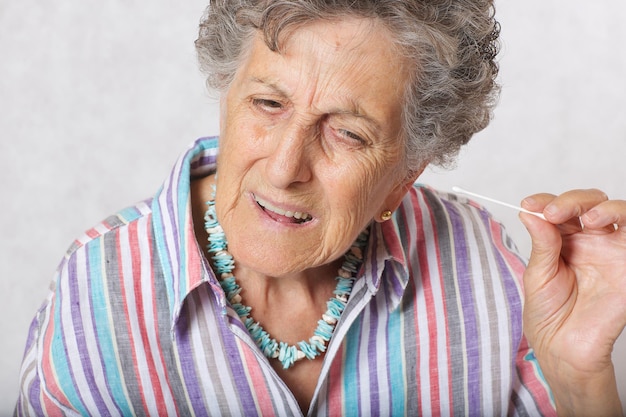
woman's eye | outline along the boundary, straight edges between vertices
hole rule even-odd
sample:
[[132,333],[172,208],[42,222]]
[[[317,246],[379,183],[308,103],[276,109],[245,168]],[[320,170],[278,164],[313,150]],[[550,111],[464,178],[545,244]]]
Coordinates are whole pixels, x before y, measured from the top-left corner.
[[274,110],[281,109],[283,104],[279,102],[274,100],[268,99],[259,99],[257,98],[252,101],[255,106],[263,108],[267,110]]
[[369,142],[366,135],[364,136],[360,133],[355,133],[355,131],[344,128],[349,123],[342,123],[341,121],[335,122],[329,116],[322,124],[323,133],[325,137],[334,141],[340,142],[350,147],[354,147],[358,148],[363,147],[367,147]]
[[359,144],[363,144],[366,142],[363,138],[356,134],[350,131],[342,129],[341,129],[337,132],[341,135],[350,140],[358,142]]

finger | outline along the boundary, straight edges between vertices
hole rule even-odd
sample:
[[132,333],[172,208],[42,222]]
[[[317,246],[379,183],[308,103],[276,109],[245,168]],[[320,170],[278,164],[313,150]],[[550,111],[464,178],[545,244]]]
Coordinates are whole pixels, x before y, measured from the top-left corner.
[[[521,206],[530,211],[543,213],[544,209],[558,197],[554,195],[546,193],[539,193],[526,198],[522,201]],[[567,235],[580,232],[582,229],[582,225],[578,217],[569,219],[565,222],[557,222],[551,221],[551,223],[557,225],[562,235]]]
[[548,221],[554,224],[563,224],[579,217],[597,205],[608,200],[607,195],[602,191],[595,189],[590,189],[586,190],[574,190],[566,192],[558,196],[554,196],[550,194],[536,194],[523,200],[521,206],[532,211],[541,210]]
[[526,197],[521,203],[522,207],[531,211],[537,211],[542,212],[545,207],[556,198],[556,195],[547,193],[539,193]]
[[593,207],[582,216],[581,215],[581,220],[587,230],[594,230],[611,231],[620,230],[626,232],[626,201],[620,200],[608,200]]

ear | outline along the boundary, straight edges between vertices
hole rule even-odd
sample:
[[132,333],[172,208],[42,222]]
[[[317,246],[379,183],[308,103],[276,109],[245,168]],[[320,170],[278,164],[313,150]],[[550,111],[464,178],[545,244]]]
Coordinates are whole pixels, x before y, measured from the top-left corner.
[[417,179],[427,167],[425,166],[418,170],[410,172],[405,178],[398,182],[398,184],[393,188],[385,199],[382,206],[379,209],[375,219],[377,222],[381,222],[385,221],[381,217],[381,213],[388,210],[393,212],[398,208],[403,198],[411,188]]

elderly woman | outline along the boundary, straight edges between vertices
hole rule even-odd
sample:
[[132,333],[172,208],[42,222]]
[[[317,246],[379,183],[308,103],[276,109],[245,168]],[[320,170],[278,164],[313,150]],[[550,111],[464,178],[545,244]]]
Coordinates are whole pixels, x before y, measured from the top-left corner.
[[[199,139],[181,159],[154,198],[112,216],[77,240],[62,261],[50,295],[33,321],[24,361],[17,415],[507,415],[615,415],[622,412],[609,353],[626,320],[626,239],[619,226],[626,220],[626,203],[608,200],[600,191],[573,191],[558,197],[540,194],[524,200],[526,209],[543,212],[546,220],[523,214],[522,219],[533,238],[533,253],[527,269],[501,227],[477,204],[412,183],[429,163],[446,163],[488,120],[495,93],[497,26],[491,1],[213,0],[202,23],[197,48],[210,85],[221,93],[221,137]],[[521,283],[523,273],[527,297],[523,337]]]

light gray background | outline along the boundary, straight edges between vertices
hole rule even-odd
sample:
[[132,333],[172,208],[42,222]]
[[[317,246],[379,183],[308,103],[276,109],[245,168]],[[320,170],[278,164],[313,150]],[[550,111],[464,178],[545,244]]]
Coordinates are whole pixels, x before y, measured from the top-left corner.
[[[113,1],[78,1],[0,0],[0,192],[2,196],[0,223],[0,332],[0,417],[10,412],[16,396],[19,365],[30,321],[45,295],[48,284],[61,256],[74,237],[114,211],[153,194],[176,158],[195,137],[217,133],[215,103],[205,91],[203,79],[198,72],[193,47],[197,23],[204,8],[204,0]],[[498,13],[502,26],[501,82],[504,90],[494,122],[461,153],[457,169],[451,172],[433,169],[420,180],[446,190],[455,185],[515,203],[528,194],[541,191],[558,193],[570,188],[599,187],[615,198],[624,198],[626,140],[626,24],[626,3],[615,0],[528,0],[522,1],[498,0]],[[529,240],[514,211],[486,204],[505,224],[525,254],[529,252]],[[622,396],[626,400],[626,337],[622,336],[614,353]]]

